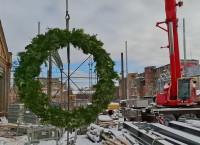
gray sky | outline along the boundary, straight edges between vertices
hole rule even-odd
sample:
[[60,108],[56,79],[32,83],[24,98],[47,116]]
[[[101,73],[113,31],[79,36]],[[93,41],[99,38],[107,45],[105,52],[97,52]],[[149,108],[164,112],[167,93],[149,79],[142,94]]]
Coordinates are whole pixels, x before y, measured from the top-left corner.
[[[119,66],[120,62],[120,53],[125,51],[125,41],[128,41],[128,48],[129,68],[130,72],[139,71],[145,66],[154,65],[159,66],[169,63],[168,49],[160,49],[161,46],[166,46],[168,41],[167,38],[167,33],[155,26],[157,22],[165,20],[164,0],[69,0],[69,12],[71,17],[70,22],[70,29],[75,28],[81,28],[85,29],[85,32],[91,34],[97,34],[99,39],[104,42],[104,48],[110,53],[112,58],[116,61]],[[39,20],[41,23],[41,33],[45,32],[47,28],[65,28],[65,0],[0,0],[1,3],[0,8],[0,18],[2,22],[6,39],[7,41],[8,48],[13,54],[14,60],[18,51],[23,51],[25,46],[29,44],[31,39],[37,35],[37,24]],[[178,10],[179,24],[178,32],[179,30],[180,54],[183,58],[182,31],[182,18],[186,18],[187,52],[187,58],[199,59],[200,55],[200,48],[199,50],[200,42],[200,0],[184,0],[184,6]],[[80,54],[83,53],[73,50],[72,49],[71,56],[73,62],[78,62],[87,57]],[[62,58],[66,57],[65,53],[62,53]]]

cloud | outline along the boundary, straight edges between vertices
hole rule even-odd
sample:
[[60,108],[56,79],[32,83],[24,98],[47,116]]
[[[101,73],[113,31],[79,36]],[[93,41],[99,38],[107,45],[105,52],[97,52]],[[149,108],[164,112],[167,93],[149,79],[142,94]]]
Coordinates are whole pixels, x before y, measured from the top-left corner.
[[[133,64],[137,64],[136,69],[138,65],[142,67],[152,65],[158,65],[156,66],[164,65],[169,62],[169,51],[166,49],[161,50],[160,46],[166,46],[168,42],[167,37],[167,33],[155,27],[156,22],[163,21],[165,20],[165,10],[164,1],[158,0],[128,0],[124,1],[120,0],[74,0],[69,2],[69,12],[71,17],[70,22],[70,29],[75,28],[81,28],[85,29],[85,32],[91,34],[98,34],[98,39],[104,42],[104,47],[111,55],[115,62],[119,62],[121,52],[125,52],[125,41],[128,41],[128,54],[130,70],[135,70]],[[31,39],[32,38],[37,35],[37,24],[39,20],[41,23],[41,32],[44,33],[48,27],[53,27],[65,28],[65,0],[33,0],[35,1],[27,0],[5,0],[7,1],[0,0],[1,3],[0,8],[0,18],[2,21],[9,51],[12,52],[15,60],[17,52],[23,51],[25,46],[30,43]],[[196,0],[188,1],[184,0],[184,7],[177,10],[179,19],[179,29],[180,54],[183,58],[182,31],[182,18],[186,17],[186,34],[187,54],[188,58],[192,58],[199,59],[200,49],[197,48],[200,46],[200,27],[200,22],[198,19],[200,16],[200,11],[199,9],[200,1]],[[72,63],[82,62],[87,57],[80,52],[72,48],[71,55]],[[65,63],[66,61],[66,51],[62,50],[60,53]]]

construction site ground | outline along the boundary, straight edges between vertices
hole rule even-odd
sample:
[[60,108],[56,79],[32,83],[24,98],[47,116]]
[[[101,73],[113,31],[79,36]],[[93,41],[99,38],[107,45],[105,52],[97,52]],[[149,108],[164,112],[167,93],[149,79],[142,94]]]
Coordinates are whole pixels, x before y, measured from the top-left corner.
[[[104,144],[109,145],[150,145],[154,144],[163,145],[174,145],[172,144],[181,145],[200,145],[200,120],[185,120],[184,122],[172,121],[169,124],[169,126],[165,126],[157,123],[135,122],[128,121],[124,121],[124,119],[119,113],[112,116],[106,115],[100,115],[95,123],[88,126],[85,133],[81,135],[80,134],[76,136],[74,132],[70,133],[69,139],[71,144],[80,145],[100,145]],[[64,132],[61,137],[54,139],[55,138],[43,139],[38,136],[38,142],[31,142],[26,133],[20,135],[20,129],[29,129],[30,127],[34,128],[33,125],[23,125],[11,124],[7,123],[5,117],[0,124],[0,145],[27,145],[31,144],[40,145],[67,145],[67,132]],[[15,127],[19,129],[17,134],[15,129],[12,127]],[[29,135],[30,139],[33,136]],[[45,129],[49,129],[47,126]]]

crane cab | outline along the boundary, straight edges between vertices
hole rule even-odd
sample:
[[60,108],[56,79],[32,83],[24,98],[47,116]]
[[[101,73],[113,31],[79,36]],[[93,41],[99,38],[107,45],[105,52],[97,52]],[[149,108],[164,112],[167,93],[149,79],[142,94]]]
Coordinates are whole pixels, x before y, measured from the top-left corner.
[[178,98],[177,96],[178,103],[177,101],[178,105],[184,104],[182,105],[194,103],[195,102],[196,94],[196,85],[192,78],[179,78],[178,81]]
[[177,81],[177,95],[175,96],[171,96],[171,84],[169,83],[168,87],[165,87],[163,93],[158,93],[157,96],[157,104],[159,105],[170,106],[174,106],[179,105],[177,106],[186,105],[191,105],[195,103],[196,95],[196,84],[194,83],[192,78],[179,78]]

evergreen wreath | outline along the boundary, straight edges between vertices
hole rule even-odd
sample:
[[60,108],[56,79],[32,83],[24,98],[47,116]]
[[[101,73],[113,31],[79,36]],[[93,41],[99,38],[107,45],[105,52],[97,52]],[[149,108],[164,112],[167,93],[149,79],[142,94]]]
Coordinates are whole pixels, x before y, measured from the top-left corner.
[[[98,116],[100,112],[107,108],[107,107],[112,100],[115,93],[115,89],[114,80],[118,78],[118,74],[114,70],[114,63],[107,52],[102,48],[103,44],[101,41],[97,40],[96,35],[89,36],[91,35],[84,33],[83,29],[74,29],[71,31],[65,30],[56,29],[51,29],[43,35],[37,35],[37,37],[33,38],[31,44],[27,45],[24,49],[27,51],[18,53],[20,60],[19,65],[16,69],[14,76],[15,77],[14,81],[19,90],[20,101],[40,118],[44,124],[50,124],[54,125],[58,127],[77,128],[82,126],[87,125],[95,121]],[[64,47],[67,47],[70,43],[76,48],[83,51],[84,54],[92,54],[96,63],[95,70],[98,74],[99,79],[98,83],[94,86],[96,90],[92,98],[92,104],[84,107],[76,108],[72,110],[66,111],[59,106],[55,107],[50,104],[50,98],[46,94],[41,91],[42,85],[38,79],[36,79],[39,75],[41,71],[41,65],[45,63],[48,59],[49,53]]]

